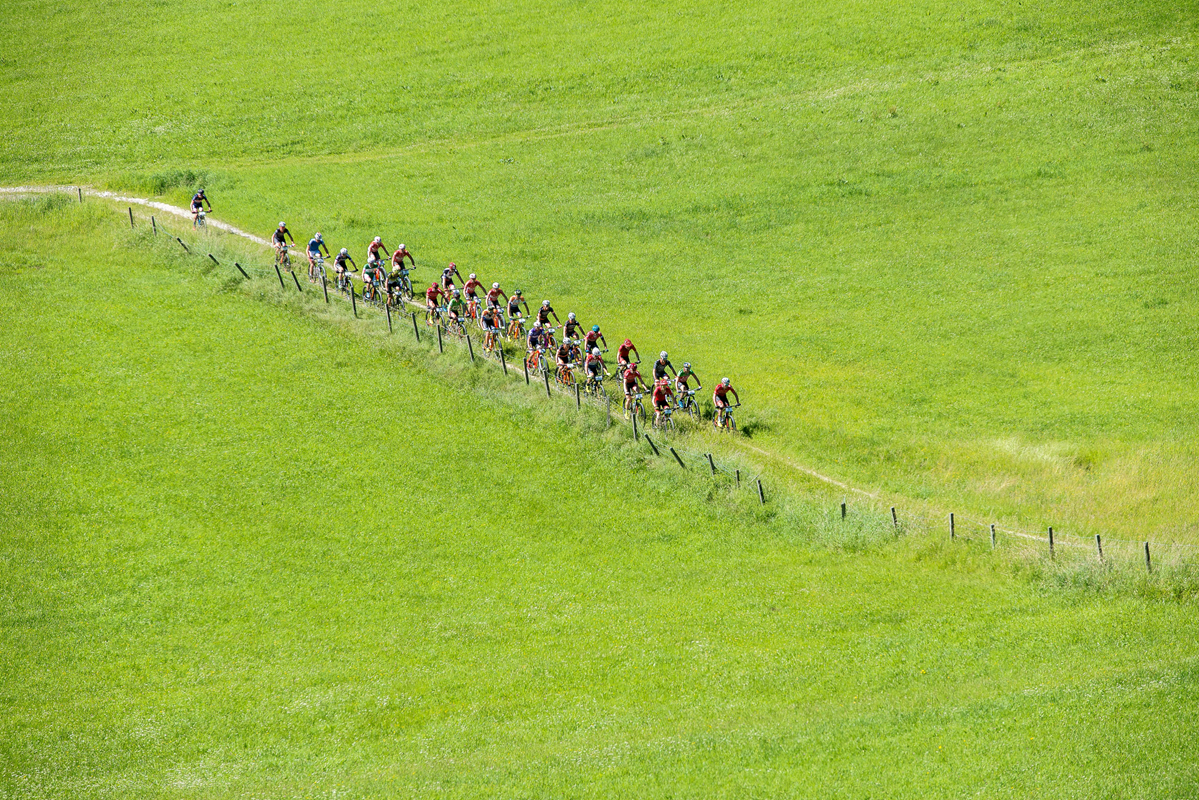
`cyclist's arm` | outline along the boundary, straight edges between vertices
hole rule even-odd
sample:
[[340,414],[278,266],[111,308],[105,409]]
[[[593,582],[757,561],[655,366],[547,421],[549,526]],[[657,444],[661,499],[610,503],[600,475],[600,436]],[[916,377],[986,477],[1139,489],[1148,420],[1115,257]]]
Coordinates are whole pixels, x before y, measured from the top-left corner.
[[739,396],[737,392],[734,388],[730,387],[730,391],[733,393],[735,398],[738,405],[740,404],[740,401]]

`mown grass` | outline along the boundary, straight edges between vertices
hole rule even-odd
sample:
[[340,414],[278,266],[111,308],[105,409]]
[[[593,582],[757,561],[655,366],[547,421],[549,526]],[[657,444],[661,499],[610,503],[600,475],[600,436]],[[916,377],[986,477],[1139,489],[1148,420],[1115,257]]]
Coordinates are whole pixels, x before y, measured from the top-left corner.
[[[948,561],[974,558],[969,548],[878,549],[879,526],[862,515],[838,548],[810,548],[818,529],[662,469],[640,452],[580,436],[580,424],[461,360],[434,358],[332,308],[324,318],[266,280],[244,284],[148,233],[113,229],[110,209],[51,200],[0,206],[0,306],[11,327],[1,368],[7,467],[0,473],[0,704],[0,785],[5,797],[250,795],[645,796],[1191,796],[1199,781],[1190,751],[1199,678],[1190,605],[1079,592],[1038,594],[1002,574],[944,568]],[[90,242],[86,256],[56,247],[64,239]],[[460,372],[452,381],[429,373],[430,361]],[[65,283],[76,287],[77,302],[59,301]]]
[[376,232],[414,248],[426,276],[448,259],[548,298],[617,333],[695,361],[706,381],[730,374],[746,392],[755,441],[765,448],[873,490],[1021,527],[1195,543],[1199,513],[1195,419],[1195,151],[1199,72],[1195,72],[1195,3],[861,4],[832,11],[815,4],[629,6],[614,4],[471,5],[207,5],[188,10],[152,3],[61,7],[21,2],[0,23],[6,42],[0,179],[90,181],[184,200],[197,183],[212,189],[220,216],[262,232],[283,217],[304,234],[318,228],[357,253]]

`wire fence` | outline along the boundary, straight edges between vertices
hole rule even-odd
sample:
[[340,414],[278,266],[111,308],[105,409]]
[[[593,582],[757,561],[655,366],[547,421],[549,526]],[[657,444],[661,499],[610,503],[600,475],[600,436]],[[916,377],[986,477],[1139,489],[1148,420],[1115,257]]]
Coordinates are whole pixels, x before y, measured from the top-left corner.
[[[606,388],[598,394],[586,392],[576,380],[560,380],[546,361],[533,371],[519,342],[500,334],[496,351],[489,353],[475,346],[484,333],[474,320],[465,319],[462,333],[450,332],[443,317],[418,321],[418,314],[425,315],[426,307],[408,297],[399,306],[363,301],[350,279],[348,290],[331,289],[326,276],[311,286],[328,304],[335,298],[350,305],[356,317],[376,313],[394,335],[398,317],[411,326],[416,343],[432,346],[434,339],[441,353],[448,343],[465,351],[472,361],[483,361],[512,378],[544,392],[547,400],[566,397],[581,411],[584,407],[605,410],[608,425],[627,425],[635,441],[644,441],[649,452],[656,458],[673,460],[682,470],[728,481],[735,490],[753,490],[763,507],[772,499],[764,482],[765,470],[745,474],[739,465],[720,462],[713,453],[694,450],[684,445],[682,431],[667,432],[652,425],[646,431],[644,423],[649,416],[625,413],[623,392],[608,394]],[[1141,560],[1150,573],[1158,562],[1194,561],[1199,545],[1103,538],[1097,533],[1092,539],[1047,527],[1043,534],[1023,531],[953,512],[938,518],[924,512],[904,512],[897,506],[889,506],[890,520],[897,530],[916,522],[931,535],[941,528],[950,540],[972,541],[981,536],[994,549],[1016,547],[1054,559],[1064,551],[1080,555],[1088,551],[1101,562]],[[293,267],[232,264],[245,279],[276,277],[282,290],[306,293]],[[871,513],[886,514],[880,495],[848,484],[784,459],[790,468],[864,499]],[[211,253],[193,252],[180,236],[174,238],[189,255],[210,259],[219,267],[225,266]],[[265,246],[265,240],[224,224],[218,228]],[[180,217],[182,209],[136,199],[140,204],[166,209]],[[839,506],[840,518],[845,520],[852,509],[844,498]],[[748,444],[747,449],[775,459],[777,455]],[[131,228],[136,224],[131,206],[127,209]],[[155,234],[159,234],[156,218],[149,216]],[[614,401],[621,404],[614,415]]]

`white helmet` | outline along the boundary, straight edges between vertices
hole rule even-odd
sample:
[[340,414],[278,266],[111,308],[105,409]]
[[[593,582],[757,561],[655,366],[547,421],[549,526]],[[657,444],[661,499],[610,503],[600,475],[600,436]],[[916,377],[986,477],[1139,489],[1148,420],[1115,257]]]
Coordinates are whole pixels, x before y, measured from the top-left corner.
[[667,355],[667,351],[661,351],[660,354],[660,358],[664,360],[667,359],[668,353]]
[[541,303],[543,307],[547,307],[551,304],[549,300],[545,300]]
[[375,243],[381,243],[381,237],[377,236],[373,239],[374,244]]
[[570,312],[568,315],[568,319],[571,320],[575,320],[576,316],[574,312]]
[[340,255],[348,255],[348,249],[343,247],[340,251]]
[[322,234],[318,232],[317,232],[314,237],[317,241],[322,241]]
[[401,243],[398,248],[401,252],[402,251],[406,249],[404,244],[402,243]]
[[471,273],[469,277],[470,277],[471,280],[473,280],[477,279],[477,275],[475,273]]
[[726,377],[723,377],[721,381],[722,385],[726,385],[726,386],[730,385],[730,379]]
[[278,226],[278,227],[282,228],[286,227],[285,223],[281,221]]
[[592,354],[596,356],[600,356],[601,352],[600,348],[596,347],[595,346],[592,350]]
[[689,362],[684,362],[684,366],[683,364],[685,370],[691,368],[691,363]]
[[497,282],[493,282],[492,287],[494,289],[499,289],[500,287],[499,283]]
[[542,325],[540,321],[535,321],[533,327],[533,328],[537,329],[541,329]]

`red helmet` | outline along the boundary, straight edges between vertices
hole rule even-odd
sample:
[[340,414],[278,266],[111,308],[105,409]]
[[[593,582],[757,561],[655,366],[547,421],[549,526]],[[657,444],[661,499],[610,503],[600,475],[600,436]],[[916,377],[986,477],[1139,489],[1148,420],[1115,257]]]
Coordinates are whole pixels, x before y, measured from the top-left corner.
[[623,346],[631,346],[632,344],[631,340],[630,339],[626,339],[623,344],[625,345]]

